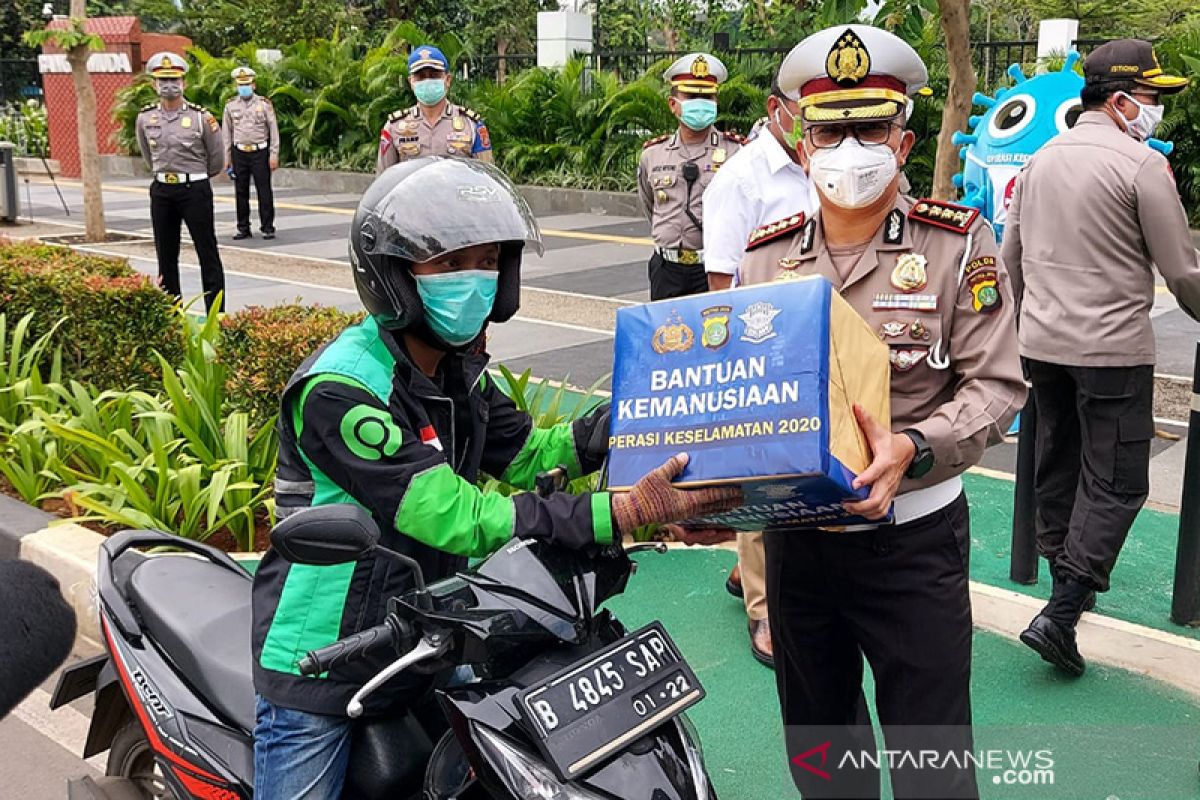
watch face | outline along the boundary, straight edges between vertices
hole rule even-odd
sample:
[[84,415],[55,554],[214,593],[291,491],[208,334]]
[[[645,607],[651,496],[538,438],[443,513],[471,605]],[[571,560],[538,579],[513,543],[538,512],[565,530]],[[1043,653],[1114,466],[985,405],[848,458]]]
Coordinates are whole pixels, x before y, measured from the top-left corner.
[[933,453],[928,449],[918,453],[910,465],[909,474],[911,478],[920,478],[927,474],[932,468],[934,460]]

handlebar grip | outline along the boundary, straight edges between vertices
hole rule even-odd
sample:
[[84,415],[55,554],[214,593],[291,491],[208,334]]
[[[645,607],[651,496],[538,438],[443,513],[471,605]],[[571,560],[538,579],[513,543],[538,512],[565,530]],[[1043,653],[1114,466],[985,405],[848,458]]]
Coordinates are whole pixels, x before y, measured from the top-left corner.
[[310,677],[319,675],[338,667],[361,659],[385,647],[393,648],[397,647],[397,627],[388,620],[381,624],[361,631],[324,647],[309,652],[299,661],[298,668],[302,676]]

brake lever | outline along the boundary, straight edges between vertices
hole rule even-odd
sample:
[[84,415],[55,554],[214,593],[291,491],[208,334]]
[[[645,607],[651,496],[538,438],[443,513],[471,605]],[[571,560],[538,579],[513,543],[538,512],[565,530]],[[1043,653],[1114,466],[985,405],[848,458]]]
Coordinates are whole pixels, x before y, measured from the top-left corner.
[[398,659],[376,675],[354,694],[347,706],[346,711],[348,716],[355,719],[361,716],[364,710],[363,701],[380,687],[401,672],[416,664],[439,656],[447,650],[452,638],[441,634],[429,634],[419,642],[413,650]]
[[668,550],[666,543],[660,542],[650,542],[632,545],[624,549],[627,555],[635,554],[639,552],[652,551],[658,554],[665,554]]

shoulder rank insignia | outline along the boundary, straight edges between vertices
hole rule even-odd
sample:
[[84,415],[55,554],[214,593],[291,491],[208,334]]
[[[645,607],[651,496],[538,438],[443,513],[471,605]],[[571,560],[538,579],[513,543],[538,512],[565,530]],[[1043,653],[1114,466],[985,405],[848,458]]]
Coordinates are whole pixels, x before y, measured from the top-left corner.
[[756,248],[785,234],[794,231],[804,224],[806,217],[802,212],[781,220],[758,227],[752,231],[745,247],[746,252]]
[[643,148],[647,148],[667,140],[670,136],[670,134],[663,134],[663,135],[651,138],[643,143]]
[[390,113],[388,117],[388,121],[392,122],[400,120],[408,116],[410,109],[406,108],[396,110]]
[[730,131],[726,131],[721,134],[726,140],[735,142],[740,145],[746,143],[746,137],[743,136],[735,132]]
[[462,109],[463,114],[473,121],[480,122],[481,118],[479,114],[472,109],[468,108],[464,106]]
[[158,107],[158,102],[154,102],[147,104],[142,107],[141,111],[149,111],[154,109]]
[[980,214],[978,209],[947,202],[930,199],[921,199],[913,206],[908,215],[910,219],[926,223],[964,235]]

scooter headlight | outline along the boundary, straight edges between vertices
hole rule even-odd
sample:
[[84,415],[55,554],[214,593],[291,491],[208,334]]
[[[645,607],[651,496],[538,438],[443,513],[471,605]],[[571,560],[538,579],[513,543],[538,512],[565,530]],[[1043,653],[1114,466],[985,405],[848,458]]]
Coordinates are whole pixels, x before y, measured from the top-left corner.
[[479,725],[474,731],[476,738],[489,762],[510,790],[517,796],[527,800],[604,800],[594,793],[559,781],[552,771],[534,756],[501,736]]

